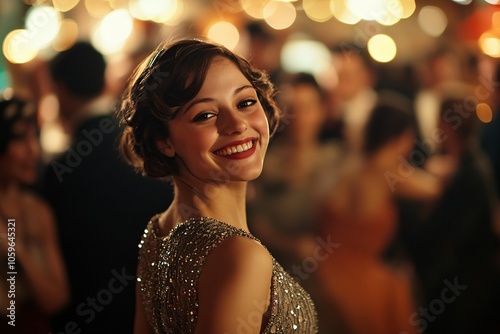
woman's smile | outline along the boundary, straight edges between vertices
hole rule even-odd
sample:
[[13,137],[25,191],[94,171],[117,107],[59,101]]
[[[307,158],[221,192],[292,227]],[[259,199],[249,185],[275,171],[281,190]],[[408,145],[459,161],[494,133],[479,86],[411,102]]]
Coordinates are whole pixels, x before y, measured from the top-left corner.
[[215,155],[230,159],[244,159],[254,154],[256,148],[257,138],[248,138],[243,140],[237,141],[230,143],[224,147],[213,152]]

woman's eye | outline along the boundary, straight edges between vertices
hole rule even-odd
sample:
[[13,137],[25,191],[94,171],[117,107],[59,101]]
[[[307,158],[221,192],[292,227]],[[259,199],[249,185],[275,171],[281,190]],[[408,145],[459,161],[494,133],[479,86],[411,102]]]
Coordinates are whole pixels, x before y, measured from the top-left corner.
[[243,101],[238,104],[238,108],[244,108],[249,107],[253,105],[258,101],[254,99],[248,99]]
[[215,114],[213,113],[204,112],[206,113],[201,113],[195,116],[193,120],[193,122],[202,122],[207,120],[215,116]]

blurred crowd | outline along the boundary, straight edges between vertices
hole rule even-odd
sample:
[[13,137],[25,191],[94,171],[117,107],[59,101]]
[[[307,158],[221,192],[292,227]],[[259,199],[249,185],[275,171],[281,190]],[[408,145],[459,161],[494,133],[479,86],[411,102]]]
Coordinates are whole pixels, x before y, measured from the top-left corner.
[[[283,73],[276,59],[270,59],[268,49],[276,46],[271,37],[256,29],[249,48],[248,60],[270,73],[280,92],[278,101],[283,112],[281,124],[269,148],[261,177],[250,184],[248,196],[249,229],[311,294],[318,308],[321,333],[500,333],[500,229],[498,196],[500,189],[500,90],[500,63],[458,46],[437,48],[418,64],[409,64],[394,74],[373,63],[363,48],[353,45],[331,46],[331,57],[336,78],[319,78],[307,73]],[[148,219],[167,208],[173,196],[169,182],[144,178],[126,165],[116,150],[120,129],[113,116],[124,82],[107,78],[105,58],[88,43],[80,42],[39,66],[27,91],[5,90],[0,103],[0,209],[3,262],[7,257],[5,221],[16,216],[18,282],[17,313],[27,327],[23,333],[73,333],[132,333],[137,244]],[[38,138],[40,124],[36,109],[47,92],[57,96],[58,122],[69,140],[65,151],[55,157],[42,150]],[[127,59],[127,74],[142,58],[136,53]],[[6,293],[0,292],[1,313],[6,311]],[[491,106],[491,119],[484,119],[484,107]],[[1,333],[9,333],[9,328],[2,321]]]

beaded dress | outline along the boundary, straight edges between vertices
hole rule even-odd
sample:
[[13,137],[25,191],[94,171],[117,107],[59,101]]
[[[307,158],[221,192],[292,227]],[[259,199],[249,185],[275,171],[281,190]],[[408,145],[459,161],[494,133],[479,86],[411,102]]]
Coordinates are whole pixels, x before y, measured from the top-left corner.
[[[197,287],[199,278],[204,262],[211,251],[222,241],[233,236],[242,236],[258,241],[255,237],[243,230],[211,218],[203,217],[189,220],[174,227],[168,236],[160,237],[157,214],[149,223],[139,245],[139,259],[137,280],[141,290],[147,317],[155,333],[194,333],[197,325],[198,307]],[[312,334],[317,333],[317,314],[311,298],[295,280],[272,258],[273,268],[271,287],[270,316],[267,324],[262,333],[297,333]]]

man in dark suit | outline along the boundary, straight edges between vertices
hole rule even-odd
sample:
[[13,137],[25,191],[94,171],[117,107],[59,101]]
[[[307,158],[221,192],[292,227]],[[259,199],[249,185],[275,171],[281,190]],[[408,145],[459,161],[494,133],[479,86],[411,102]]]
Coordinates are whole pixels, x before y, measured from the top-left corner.
[[54,319],[54,333],[132,333],[134,313],[135,291],[135,275],[137,259],[137,245],[148,220],[155,214],[166,209],[172,198],[172,189],[169,184],[137,175],[121,158],[117,149],[120,129],[112,115],[115,102],[103,94],[105,83],[105,59],[89,43],[79,42],[71,48],[56,55],[49,65],[55,93],[59,99],[61,123],[72,138],[70,149],[47,166],[42,185],[42,193],[52,206],[56,214],[62,251],[67,266],[72,296],[70,305]]

